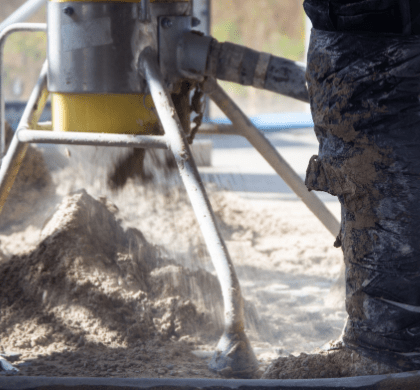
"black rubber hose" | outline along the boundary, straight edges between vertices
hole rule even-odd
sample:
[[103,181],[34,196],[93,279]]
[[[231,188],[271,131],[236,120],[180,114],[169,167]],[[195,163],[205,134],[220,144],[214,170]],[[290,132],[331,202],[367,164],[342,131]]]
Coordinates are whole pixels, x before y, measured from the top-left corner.
[[221,43],[214,39],[210,43],[208,54],[205,74],[214,77],[218,79],[237,83],[246,86],[252,86],[270,91],[294,98],[305,102],[309,102],[309,97],[307,89],[305,76],[306,68],[304,64],[250,49],[246,47],[227,42]]

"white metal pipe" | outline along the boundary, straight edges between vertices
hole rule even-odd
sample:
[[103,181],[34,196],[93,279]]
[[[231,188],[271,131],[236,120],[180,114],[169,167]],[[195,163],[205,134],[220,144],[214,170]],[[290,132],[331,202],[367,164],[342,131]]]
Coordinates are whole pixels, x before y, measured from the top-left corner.
[[0,31],[1,33],[4,29],[13,24],[23,22],[25,21],[37,12],[46,2],[46,0],[29,0],[16,10],[2,22],[0,24]]
[[222,285],[222,290],[225,301],[225,312],[228,320],[226,326],[233,328],[243,328],[243,303],[239,285],[233,266],[223,239],[218,231],[214,222],[215,220],[210,204],[205,194],[205,190],[191,156],[181,123],[171,100],[169,93],[163,86],[164,84],[159,69],[155,64],[154,53],[148,53],[145,49],[142,55],[141,67],[144,71],[155,106],[165,132],[171,150],[176,158],[183,181],[195,212],[201,229],[216,270]]
[[199,134],[216,135],[214,134],[221,135],[229,135],[242,136],[244,135],[233,126],[228,124],[204,123],[202,123],[199,128]]
[[[27,150],[28,144],[20,142],[15,132],[11,143],[5,156],[2,160],[0,171],[0,213],[6,201],[25,156]],[[20,122],[18,126],[18,130],[31,128],[37,124],[48,97],[47,84],[47,72],[48,66],[47,61],[45,61],[38,81],[30,96]]]
[[3,76],[4,47],[7,39],[12,33],[19,32],[33,32],[46,31],[47,27],[46,23],[16,23],[2,30],[0,28],[0,159],[4,157],[5,151],[5,112],[4,89],[4,74]]
[[112,146],[123,147],[146,148],[152,148],[167,149],[167,144],[164,136],[137,135],[125,134],[92,133],[86,132],[69,132],[32,130],[22,129],[17,131],[17,137],[20,142],[29,143],[59,144],[78,145]]
[[211,370],[220,371],[230,366],[233,375],[251,376],[257,367],[257,362],[248,339],[244,331],[244,305],[239,282],[225,243],[217,227],[214,214],[187,142],[183,128],[169,93],[165,86],[164,80],[157,63],[157,53],[149,47],[144,50],[140,56],[139,63],[139,68],[147,82],[160,120],[164,129],[168,142],[169,149],[173,152],[182,179],[193,208],[213,263],[222,291],[224,306],[225,331],[218,344],[217,351],[210,365]]
[[285,182],[302,200],[305,204],[323,224],[335,238],[338,234],[340,229],[340,224],[337,220],[324,204],[313,192],[309,192],[303,181],[300,177],[284,159],[270,142],[252,123],[248,118],[217,83],[215,79],[209,77],[204,84],[204,92],[208,94],[215,103],[225,114],[231,121],[233,125],[256,149],[274,169]]

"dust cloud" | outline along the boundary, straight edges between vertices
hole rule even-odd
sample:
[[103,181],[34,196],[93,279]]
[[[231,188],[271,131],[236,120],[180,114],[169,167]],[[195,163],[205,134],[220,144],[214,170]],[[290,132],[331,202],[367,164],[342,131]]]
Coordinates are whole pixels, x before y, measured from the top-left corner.
[[[108,190],[106,184],[110,167],[121,155],[104,153],[98,148],[75,149],[42,148],[46,169],[40,170],[50,177],[53,190],[46,195],[40,191],[32,201],[32,218],[18,219],[0,232],[2,255],[0,266],[1,288],[0,348],[6,353],[15,352],[20,358],[14,363],[22,375],[150,377],[216,377],[206,368],[222,330],[223,322],[221,293],[204,241],[187,196],[176,173],[157,169],[152,158],[145,164],[155,179],[145,183],[138,177],[128,180],[124,188],[117,192]],[[307,353],[339,336],[346,316],[342,304],[325,304],[329,290],[339,271],[343,254],[333,247],[333,238],[304,206],[290,201],[278,201],[274,204],[244,199],[232,192],[218,189],[213,184],[206,184],[219,227],[227,244],[240,280],[246,303],[246,330],[261,365],[255,377],[260,377],[275,359]]]

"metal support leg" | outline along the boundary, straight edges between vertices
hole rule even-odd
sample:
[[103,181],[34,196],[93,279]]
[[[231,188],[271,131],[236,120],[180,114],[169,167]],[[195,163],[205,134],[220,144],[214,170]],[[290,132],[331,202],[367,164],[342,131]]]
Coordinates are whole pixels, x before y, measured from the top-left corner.
[[309,192],[304,182],[283,158],[276,149],[267,139],[252,123],[248,118],[217,83],[215,79],[209,78],[204,84],[204,92],[208,94],[215,103],[225,114],[231,121],[238,135],[243,135],[268,162],[285,182],[302,200],[305,204],[325,226],[331,233],[335,237],[339,234],[340,224],[324,204],[313,192]]
[[8,27],[13,24],[24,22],[37,12],[39,8],[40,8],[48,1],[44,0],[28,0],[17,9],[3,21],[0,24],[0,32]]
[[23,143],[19,141],[17,134],[20,129],[34,128],[38,121],[43,110],[48,97],[47,84],[47,62],[45,62],[42,68],[40,76],[37,84],[33,90],[25,109],[15,134],[5,156],[2,161],[0,169],[0,213],[5,203],[8,195],[12,187],[26,153],[28,147],[28,143]]
[[157,63],[157,54],[150,48],[146,48],[139,58],[139,67],[148,84],[156,108],[167,138],[169,148],[173,153],[177,163],[181,177],[185,186],[196,216],[200,226],[220,283],[223,295],[225,316],[225,329],[222,337],[218,344],[216,353],[209,366],[212,370],[236,376],[250,377],[258,364],[244,330],[244,307],[239,283],[225,243],[216,226],[214,215],[189,147],[178,116],[169,94],[164,85],[164,81]]
[[[3,158],[5,151],[5,109],[4,92],[3,61],[4,47],[7,39],[12,33],[19,32],[39,32],[46,31],[47,27],[46,23],[17,23],[7,27],[2,32],[0,28],[0,158]],[[39,3],[41,1],[36,1]]]

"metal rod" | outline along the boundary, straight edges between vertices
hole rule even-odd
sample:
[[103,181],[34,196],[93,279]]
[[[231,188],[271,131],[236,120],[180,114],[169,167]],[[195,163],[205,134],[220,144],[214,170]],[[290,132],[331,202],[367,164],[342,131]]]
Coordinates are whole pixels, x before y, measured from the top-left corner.
[[15,23],[19,23],[25,21],[37,12],[46,2],[46,0],[28,0],[21,6],[16,10],[1,23],[0,24],[0,32],[9,26]]
[[40,122],[36,124],[35,130],[39,130],[50,131],[52,130],[52,122],[50,121],[46,121],[44,122]]
[[47,70],[48,66],[47,61],[45,61],[41,71],[41,73],[37,83],[31,94],[19,124],[18,129],[14,136],[6,154],[2,161],[0,169],[0,213],[9,194],[24,158],[28,147],[28,144],[20,142],[17,136],[17,132],[21,129],[26,129],[30,127],[34,127],[38,121],[48,97],[47,84]]
[[0,367],[3,371],[10,372],[20,372],[18,371],[20,370],[15,367],[9,362],[4,358],[1,355],[0,358]]
[[139,61],[139,68],[146,80],[160,120],[163,126],[170,150],[172,151],[176,160],[181,177],[185,186],[221,285],[224,303],[225,323],[225,331],[218,345],[218,351],[211,365],[212,369],[218,371],[229,368],[235,373],[249,374],[257,368],[257,362],[244,331],[244,305],[239,282],[237,277],[225,243],[216,225],[215,217],[187,142],[180,120],[168,91],[165,87],[164,80],[157,63],[157,53],[149,47],[142,52]]
[[152,148],[167,149],[168,147],[164,136],[137,135],[117,134],[94,133],[76,132],[58,132],[22,129],[17,131],[17,137],[20,142],[29,143],[59,144],[82,145],[109,146],[134,147],[137,148]]
[[[154,62],[155,58],[151,53],[143,52],[141,63],[160,119],[166,134],[171,150],[174,154],[179,167],[180,173],[191,201],[209,248],[210,253],[215,264],[216,272],[228,283],[223,283],[222,289],[226,294],[225,310],[227,317],[226,326],[236,328],[238,325],[243,328],[243,304],[238,281],[225,244],[216,226],[213,213],[203,185],[185,138],[182,126],[169,95],[164,85],[160,72]],[[231,294],[233,290],[238,294]],[[229,278],[225,279],[228,274]]]
[[3,65],[4,49],[5,43],[7,39],[12,33],[17,32],[31,32],[46,31],[47,27],[46,23],[16,23],[2,30],[0,24],[0,159],[3,158],[5,151],[5,112],[4,89]]
[[204,90],[231,121],[234,127],[244,135],[247,139],[266,160],[286,183],[324,225],[335,238],[339,234],[340,225],[337,220],[324,204],[313,192],[309,192],[303,181],[300,177],[284,159],[275,148],[267,139],[252,123],[248,118],[217,83],[214,78],[208,78],[204,85]]
[[202,123],[199,128],[199,134],[218,135],[230,135],[243,136],[243,134],[234,127],[234,126],[226,124],[206,123]]

